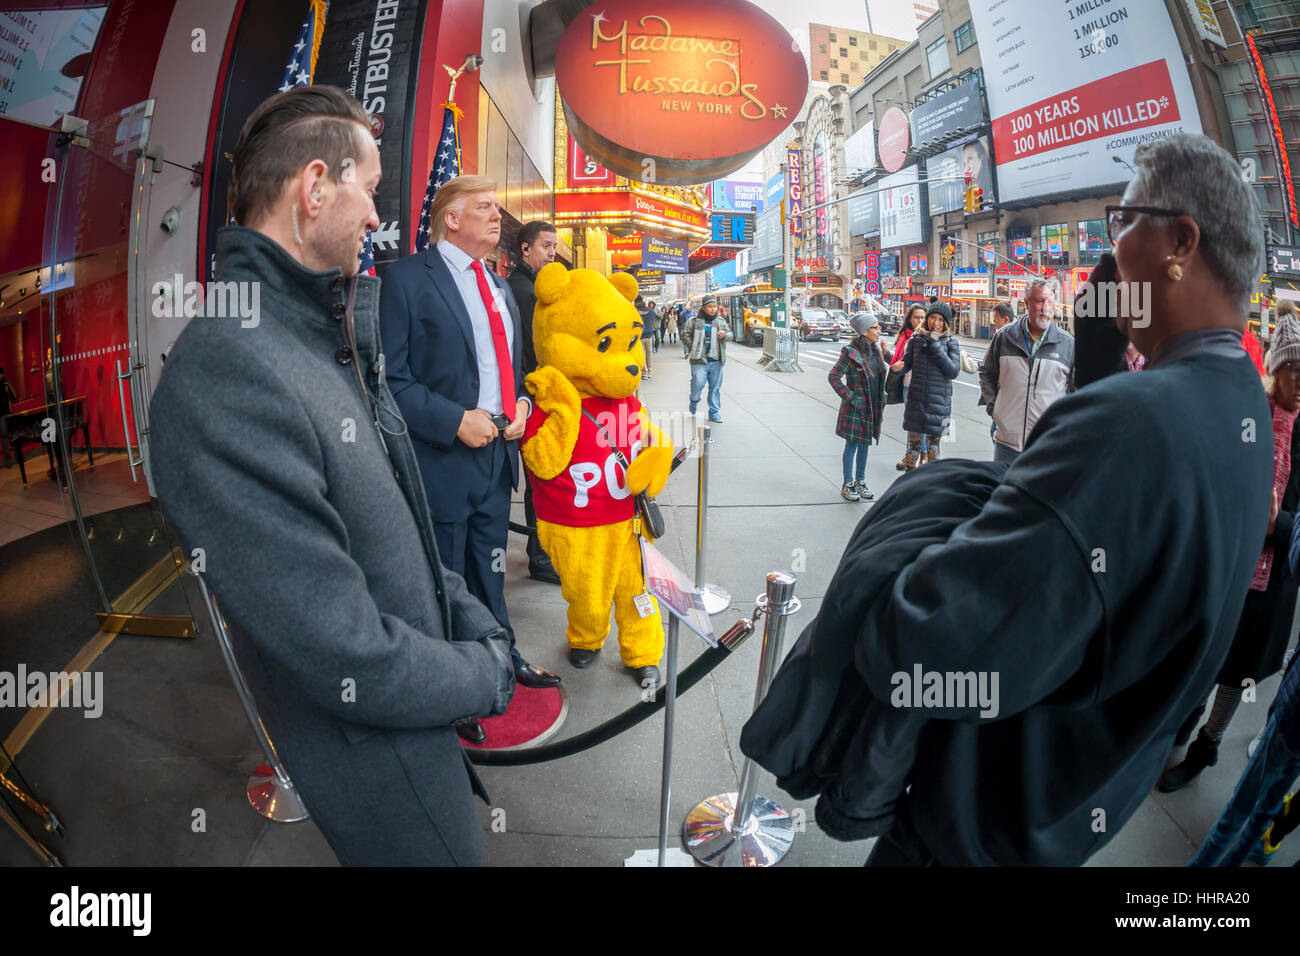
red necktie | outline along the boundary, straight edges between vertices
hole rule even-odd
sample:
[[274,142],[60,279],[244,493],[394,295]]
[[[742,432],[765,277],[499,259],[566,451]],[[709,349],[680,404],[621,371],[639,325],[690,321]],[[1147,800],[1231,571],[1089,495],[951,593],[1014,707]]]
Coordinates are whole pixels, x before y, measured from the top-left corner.
[[513,422],[517,410],[513,366],[503,321],[488,282],[482,263],[476,260],[472,264],[477,280],[479,292],[488,314],[499,373],[504,415]]

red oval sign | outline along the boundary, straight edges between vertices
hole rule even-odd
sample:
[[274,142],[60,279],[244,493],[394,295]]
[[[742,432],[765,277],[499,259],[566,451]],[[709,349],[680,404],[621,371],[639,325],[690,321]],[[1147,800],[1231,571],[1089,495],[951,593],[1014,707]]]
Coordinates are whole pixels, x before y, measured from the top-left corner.
[[895,172],[902,168],[907,156],[907,152],[910,145],[910,126],[906,115],[899,107],[891,107],[882,117],[879,130],[878,153],[881,164],[886,171]]
[[744,0],[614,0],[587,8],[568,27],[556,51],[556,76],[570,130],[585,150],[610,169],[639,182],[702,183],[735,171],[790,126],[801,110],[808,87],[807,65],[789,34],[765,11]]

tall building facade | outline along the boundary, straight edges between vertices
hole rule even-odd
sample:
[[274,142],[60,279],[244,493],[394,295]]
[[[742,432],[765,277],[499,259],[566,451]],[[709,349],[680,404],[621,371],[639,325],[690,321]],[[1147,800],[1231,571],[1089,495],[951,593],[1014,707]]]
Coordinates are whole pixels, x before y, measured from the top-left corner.
[[839,83],[851,87],[856,86],[866,74],[892,52],[906,45],[906,41],[882,35],[815,23],[809,23],[810,78],[814,81],[833,84]]

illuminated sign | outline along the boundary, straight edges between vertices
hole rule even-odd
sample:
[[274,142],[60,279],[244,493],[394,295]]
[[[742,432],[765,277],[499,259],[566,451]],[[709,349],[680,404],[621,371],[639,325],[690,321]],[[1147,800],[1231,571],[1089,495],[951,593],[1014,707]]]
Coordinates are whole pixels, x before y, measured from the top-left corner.
[[1262,95],[1267,104],[1275,148],[1280,158],[1283,182],[1289,210],[1289,218],[1293,226],[1300,226],[1300,215],[1298,211],[1288,152],[1271,89],[1257,48],[1252,36],[1248,34],[1245,37]]
[[710,235],[709,215],[705,211],[667,198],[630,189],[579,189],[575,190],[556,190],[555,195],[555,224],[560,225],[590,225],[601,226],[632,223],[641,231],[650,230],[676,232],[687,237],[702,240]]
[[865,256],[865,276],[864,291],[871,295],[878,295],[882,291],[880,277],[880,252],[867,252]]
[[789,126],[804,102],[809,82],[807,64],[791,36],[771,15],[745,0],[607,0],[578,15],[564,32],[555,54],[556,78],[572,134],[602,165],[633,180],[663,183],[699,183],[720,178],[738,169]]
[[954,297],[969,298],[987,298],[990,294],[990,273],[977,274],[952,274],[951,279],[951,292]]
[[616,186],[616,176],[612,171],[602,166],[582,148],[570,133],[568,139],[568,185],[576,187]]
[[787,194],[789,198],[789,207],[787,214],[790,225],[790,236],[798,238],[802,238],[802,196],[800,150],[796,148],[787,148]]
[[684,273],[688,271],[688,251],[686,242],[647,234],[643,234],[641,261],[646,268],[669,273]]

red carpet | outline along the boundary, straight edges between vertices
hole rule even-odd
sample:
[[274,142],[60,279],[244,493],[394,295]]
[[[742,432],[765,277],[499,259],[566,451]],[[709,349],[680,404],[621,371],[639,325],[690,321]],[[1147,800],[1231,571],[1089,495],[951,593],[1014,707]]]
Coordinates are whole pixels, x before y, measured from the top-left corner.
[[535,742],[539,743],[557,730],[562,723],[567,712],[567,697],[561,686],[536,689],[518,686],[506,713],[500,716],[480,719],[487,738],[483,745],[472,745],[462,739],[462,744],[467,747],[487,750],[520,747]]

